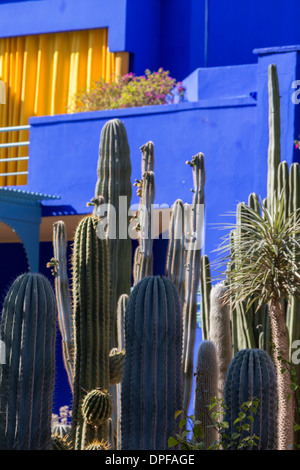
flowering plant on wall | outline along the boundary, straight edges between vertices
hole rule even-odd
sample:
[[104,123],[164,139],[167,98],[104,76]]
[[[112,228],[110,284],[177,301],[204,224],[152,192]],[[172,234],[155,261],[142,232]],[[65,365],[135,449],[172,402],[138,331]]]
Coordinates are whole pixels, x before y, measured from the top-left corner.
[[76,112],[102,110],[143,106],[167,104],[182,101],[185,89],[181,82],[177,82],[174,78],[170,77],[169,72],[161,68],[156,72],[151,72],[147,69],[144,75],[140,76],[130,73],[119,77],[111,83],[108,83],[102,78],[95,82],[89,91],[83,91],[79,93],[74,97],[73,104],[70,109],[70,112]]

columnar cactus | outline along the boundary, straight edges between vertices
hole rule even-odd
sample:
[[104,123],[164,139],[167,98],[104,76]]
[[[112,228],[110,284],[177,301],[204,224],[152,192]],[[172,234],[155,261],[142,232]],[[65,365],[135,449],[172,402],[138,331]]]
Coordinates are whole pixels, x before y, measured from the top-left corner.
[[131,169],[130,152],[125,125],[118,119],[112,119],[105,123],[101,131],[97,169],[98,178],[95,189],[95,197],[102,196],[107,206],[107,220],[110,227],[113,225],[115,229],[111,232],[112,236],[109,239],[110,273],[112,294],[111,292],[111,311],[113,316],[111,324],[111,336],[110,347],[113,348],[117,346],[117,332],[116,319],[117,301],[122,294],[129,294],[131,286],[131,257],[132,253],[131,240],[128,235],[129,210],[131,203],[132,190],[131,179]]
[[5,298],[2,314],[1,327],[1,340],[5,346],[5,363],[0,366],[0,448],[4,450],[52,450],[51,429],[52,409],[55,373],[56,308],[54,292],[48,280],[40,274],[32,273],[24,273],[14,281]]
[[149,142],[141,147],[142,155],[142,176],[141,180],[138,184],[138,194],[140,197],[140,201],[138,215],[138,223],[137,227],[138,239],[139,244],[135,251],[133,272],[134,276],[134,284],[136,284],[142,279],[153,274],[153,237],[152,214],[152,206],[154,202],[155,192],[155,181],[153,169],[154,165],[154,146],[152,142]]
[[232,344],[230,324],[230,311],[228,303],[225,303],[224,298],[227,289],[221,282],[212,287],[210,295],[210,339],[215,345],[217,350],[219,369],[219,383],[218,381],[219,396],[223,396],[224,387],[227,370],[232,358],[233,353],[232,348]]
[[[124,370],[125,348],[125,314],[127,305],[130,297],[126,294],[124,294],[119,297],[117,308],[117,325],[118,347],[118,354],[123,352],[124,356],[122,362],[122,375]],[[121,447],[121,396],[122,380],[116,385],[116,406],[114,411],[116,418],[116,445],[119,450]]]
[[217,428],[213,426],[213,422],[212,413],[218,410],[214,407],[210,410],[210,406],[212,402],[220,397],[218,390],[219,373],[219,369],[217,349],[213,341],[209,340],[203,340],[199,347],[197,356],[196,373],[196,379],[194,401],[195,419],[201,421],[204,434],[205,450],[212,446],[218,439],[218,432]]
[[201,258],[200,286],[201,300],[201,316],[202,340],[209,340],[210,322],[209,316],[210,314],[210,296],[212,285],[211,280],[211,276],[209,259],[207,255],[203,255]]
[[122,386],[122,450],[157,450],[168,449],[168,438],[177,430],[175,412],[182,409],[182,321],[179,298],[176,288],[169,279],[159,276],[151,276],[141,280],[134,288],[130,296],[126,311],[125,326],[125,353],[124,372]]
[[278,402],[276,376],[275,368],[272,359],[266,351],[259,349],[245,349],[239,351],[234,357],[228,369],[225,386],[224,398],[226,409],[224,421],[228,422],[229,428],[225,434],[231,436],[236,430],[236,426],[235,421],[238,417],[243,403],[257,399],[259,403],[256,414],[253,414],[253,421],[250,422],[250,429],[243,436],[250,435],[254,435],[258,437],[257,446],[252,449],[265,450],[277,450],[277,412]]
[[279,83],[278,78],[276,65],[272,64],[269,66],[268,77],[269,107],[269,136],[268,159],[267,191],[267,205],[270,211],[273,211],[274,197],[276,197],[277,185],[277,175],[278,169],[281,159],[281,145],[280,141],[281,135],[280,105]]
[[190,241],[187,247],[186,262],[187,267],[185,278],[185,292],[182,311],[183,315],[184,329],[184,344],[183,348],[184,374],[184,399],[183,410],[187,413],[190,400],[193,380],[193,373],[194,369],[193,356],[196,335],[197,319],[197,296],[200,283],[201,255],[201,240],[204,212],[204,192],[205,178],[204,155],[200,153],[193,157],[189,163],[193,170],[194,189],[193,190],[193,201],[191,207],[191,214],[189,222]]
[[[73,298],[75,353],[74,382],[74,395],[72,417],[72,431],[76,450],[84,449],[91,439],[95,437],[93,431],[88,425],[84,426],[84,421],[81,408],[82,401],[86,393],[97,388],[108,390],[110,384],[109,380],[110,374],[109,369],[110,335],[112,320],[110,294],[109,252],[107,241],[99,238],[97,234],[97,227],[99,219],[93,216],[88,216],[82,219],[76,230],[73,251]],[[105,424],[97,429],[97,438],[107,440],[107,428]]]
[[185,245],[186,240],[185,207],[182,201],[179,199],[174,203],[170,220],[169,233],[169,239],[166,262],[165,274],[175,285],[178,291],[182,303],[184,296],[186,266],[185,263],[186,254]]

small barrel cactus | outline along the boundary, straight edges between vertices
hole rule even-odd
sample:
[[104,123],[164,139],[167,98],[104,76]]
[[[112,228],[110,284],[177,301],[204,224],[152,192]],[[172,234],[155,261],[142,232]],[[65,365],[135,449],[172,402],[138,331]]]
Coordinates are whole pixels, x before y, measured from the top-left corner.
[[225,385],[224,399],[226,407],[226,411],[224,421],[228,422],[229,427],[226,433],[230,436],[236,431],[236,426],[235,421],[239,416],[243,404],[249,401],[258,400],[258,406],[256,414],[253,415],[253,421],[250,422],[250,428],[247,435],[255,435],[258,439],[257,446],[251,448],[254,450],[276,450],[277,446],[277,416],[278,412],[277,408],[278,400],[276,378],[276,369],[270,356],[265,350],[259,349],[243,349],[236,354],[231,362],[227,373]]
[[85,397],[82,404],[82,414],[84,419],[86,423],[96,427],[100,426],[108,421],[111,415],[112,411],[112,403],[111,399],[107,390],[103,390],[99,388],[88,393]]

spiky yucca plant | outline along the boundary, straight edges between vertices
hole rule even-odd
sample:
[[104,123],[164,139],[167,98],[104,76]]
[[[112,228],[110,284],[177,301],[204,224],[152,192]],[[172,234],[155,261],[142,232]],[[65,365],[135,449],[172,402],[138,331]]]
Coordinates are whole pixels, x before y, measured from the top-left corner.
[[[263,202],[259,203],[259,211],[254,210],[245,204],[243,208],[243,214],[238,225],[226,225],[231,232],[226,236],[218,249],[220,255],[215,265],[226,269],[226,282],[228,289],[224,296],[224,301],[232,301],[234,309],[239,302],[246,301],[248,309],[256,301],[258,307],[264,303],[268,305],[272,339],[275,349],[274,360],[277,371],[277,380],[279,403],[278,426],[278,445],[280,450],[288,449],[293,443],[294,433],[294,398],[288,399],[291,395],[290,378],[288,373],[282,373],[282,367],[283,361],[289,361],[289,352],[288,333],[286,328],[283,301],[299,294],[300,290],[300,264],[295,255],[300,246],[300,213],[296,210],[286,219],[284,215],[284,198],[274,197],[272,208],[267,208]],[[234,243],[232,243],[232,233],[234,238]]]

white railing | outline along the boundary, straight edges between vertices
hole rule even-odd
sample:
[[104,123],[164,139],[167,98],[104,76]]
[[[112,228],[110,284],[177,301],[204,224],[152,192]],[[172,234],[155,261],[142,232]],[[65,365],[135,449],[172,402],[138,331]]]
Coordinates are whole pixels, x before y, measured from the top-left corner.
[[[31,125],[23,125],[19,126],[1,127],[0,128],[0,132],[12,132],[25,130],[29,130],[30,126]],[[0,149],[3,148],[24,147],[28,147],[30,142],[28,141],[24,141],[22,142],[18,142],[4,143],[0,144]],[[0,158],[0,163],[7,162],[24,161],[29,160],[29,156],[24,156],[22,157]],[[14,172],[0,173],[0,177],[11,176],[27,175],[29,171],[20,171],[18,172]]]

